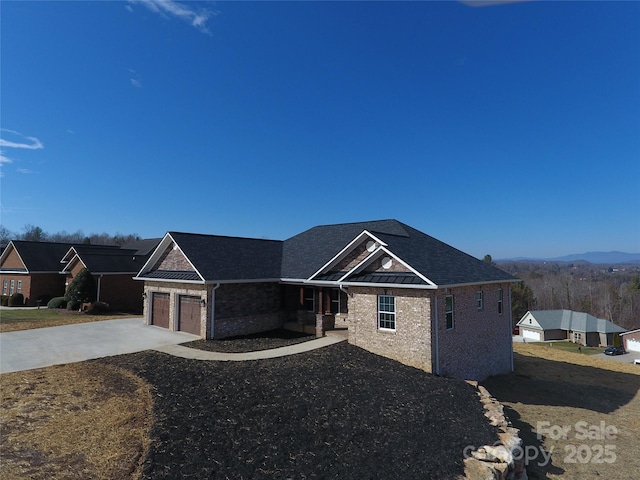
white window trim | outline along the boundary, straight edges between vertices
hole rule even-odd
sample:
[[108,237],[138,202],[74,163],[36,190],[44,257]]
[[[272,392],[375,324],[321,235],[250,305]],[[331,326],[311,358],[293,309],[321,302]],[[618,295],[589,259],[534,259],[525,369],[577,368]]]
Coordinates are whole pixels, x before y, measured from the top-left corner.
[[[386,294],[387,295],[378,295],[377,300],[377,326],[379,331],[394,332],[396,331],[396,298],[394,295],[390,295]],[[393,312],[385,311],[380,311],[380,301],[381,297],[389,297],[393,299]],[[381,314],[389,315],[393,315],[393,322],[394,328],[381,327]]]

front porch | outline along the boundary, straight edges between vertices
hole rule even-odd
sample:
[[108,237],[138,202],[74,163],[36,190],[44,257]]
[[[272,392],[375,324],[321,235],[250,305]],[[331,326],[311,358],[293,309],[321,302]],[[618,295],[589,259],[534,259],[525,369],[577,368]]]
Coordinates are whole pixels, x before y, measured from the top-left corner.
[[285,314],[284,329],[311,334],[321,337],[328,331],[348,329],[348,305],[347,294],[339,288],[316,286],[309,286],[283,285],[283,303]]

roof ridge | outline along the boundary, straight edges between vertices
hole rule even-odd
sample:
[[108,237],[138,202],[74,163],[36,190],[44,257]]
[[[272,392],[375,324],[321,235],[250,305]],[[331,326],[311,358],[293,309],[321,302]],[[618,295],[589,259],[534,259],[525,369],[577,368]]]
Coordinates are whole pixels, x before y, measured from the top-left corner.
[[229,235],[207,234],[201,233],[183,232],[173,231],[169,231],[166,233],[173,235],[195,236],[204,237],[225,238],[232,239],[247,240],[251,240],[269,242],[278,242],[282,244],[283,240],[273,239],[267,239],[252,237],[245,237]]

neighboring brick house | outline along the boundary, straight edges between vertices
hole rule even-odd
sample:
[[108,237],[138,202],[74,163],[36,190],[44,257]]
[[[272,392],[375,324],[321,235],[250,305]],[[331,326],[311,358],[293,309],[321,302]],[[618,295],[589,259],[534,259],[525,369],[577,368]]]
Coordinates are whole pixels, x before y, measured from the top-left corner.
[[348,327],[349,342],[367,350],[440,375],[478,379],[512,370],[510,284],[518,279],[396,220],[378,221],[318,226],[284,241],[280,241],[168,232],[135,278],[144,281],[144,314],[146,322],[174,330],[188,331],[204,338],[221,338],[264,331],[283,326],[323,334],[326,329]]
[[615,337],[626,331],[625,329],[607,320],[598,318],[583,312],[578,312],[566,310],[546,310],[528,311],[517,324],[521,336],[532,341],[567,340],[585,346],[603,346],[614,345],[616,341]]
[[161,239],[146,239],[119,246],[89,245],[74,245],[65,254],[61,262],[63,266],[60,272],[64,275],[66,289],[70,285],[73,279],[85,267],[92,275],[96,283],[96,301],[105,302],[114,310],[135,313],[142,311],[143,304],[142,300],[143,286],[133,278],[159,243]]
[[61,265],[60,260],[69,249],[72,244],[63,243],[28,241],[12,240],[0,255],[0,286],[2,290],[2,295],[11,295],[15,293],[23,293],[26,306],[36,306],[39,302],[44,305],[53,297],[64,295],[65,289],[64,277],[60,275]]

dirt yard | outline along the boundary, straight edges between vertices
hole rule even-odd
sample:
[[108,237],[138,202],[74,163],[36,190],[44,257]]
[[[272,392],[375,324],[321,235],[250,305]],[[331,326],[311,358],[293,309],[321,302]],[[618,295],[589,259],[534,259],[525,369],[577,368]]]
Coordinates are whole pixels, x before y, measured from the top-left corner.
[[[543,345],[514,344],[515,373],[491,378],[482,383],[504,406],[515,427],[519,428],[525,441],[530,447],[529,452],[530,460],[527,468],[530,479],[570,479],[593,480],[603,478],[610,480],[627,480],[638,477],[640,467],[640,366],[592,357],[588,355],[569,352]],[[542,449],[551,456],[548,464],[542,456]]]

